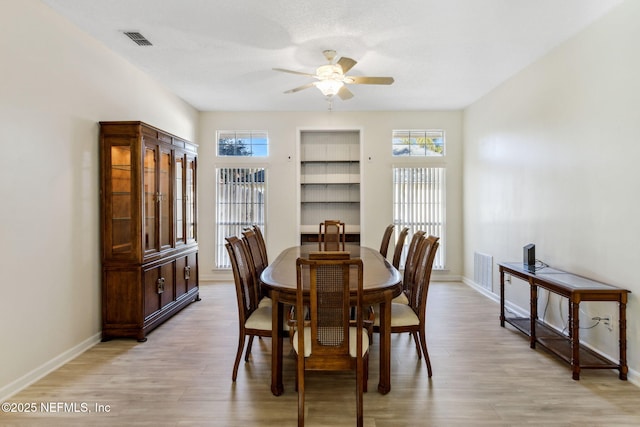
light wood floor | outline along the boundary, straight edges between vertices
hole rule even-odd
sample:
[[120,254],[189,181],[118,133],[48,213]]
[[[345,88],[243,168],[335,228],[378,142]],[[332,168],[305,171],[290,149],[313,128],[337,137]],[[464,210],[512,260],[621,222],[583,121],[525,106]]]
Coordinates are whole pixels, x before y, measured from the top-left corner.
[[[297,408],[292,355],[285,359],[285,394],[277,398],[270,393],[270,339],[256,340],[250,363],[241,362],[237,382],[231,382],[231,373],[237,342],[237,320],[234,290],[231,284],[203,284],[201,288],[202,301],[193,304],[150,334],[145,344],[130,340],[115,340],[99,344],[74,360],[11,398],[9,402],[36,403],[37,413],[0,413],[0,425],[32,426],[71,425],[94,426],[295,426]],[[417,359],[414,345],[407,334],[392,337],[392,391],[384,396],[377,393],[378,371],[377,337],[372,348],[369,390],[364,399],[365,427],[426,426],[640,426],[640,388],[618,379],[615,371],[585,370],[580,381],[572,381],[569,366],[541,350],[531,350],[525,337],[511,328],[499,328],[498,305],[461,283],[432,283],[428,304],[428,342],[434,373],[429,380],[424,362]],[[307,384],[307,426],[352,426],[355,421],[355,381],[352,373],[324,374],[310,374]],[[44,414],[39,404],[44,403],[57,408],[57,402],[75,405],[81,411],[86,403],[89,413],[58,412]],[[96,404],[108,407],[109,412],[96,413]]]

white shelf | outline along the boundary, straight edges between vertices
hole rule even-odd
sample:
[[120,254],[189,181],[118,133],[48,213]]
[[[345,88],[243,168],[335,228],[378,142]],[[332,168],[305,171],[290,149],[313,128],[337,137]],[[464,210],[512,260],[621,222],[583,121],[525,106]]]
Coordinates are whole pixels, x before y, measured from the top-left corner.
[[301,193],[301,203],[332,202],[347,202],[356,203],[360,201],[360,186],[357,184],[350,184],[346,185],[342,184],[331,184],[324,183],[320,184],[308,184],[303,187],[303,191]]
[[358,175],[338,175],[334,176],[301,176],[301,184],[338,184],[342,185],[359,184],[360,176]]

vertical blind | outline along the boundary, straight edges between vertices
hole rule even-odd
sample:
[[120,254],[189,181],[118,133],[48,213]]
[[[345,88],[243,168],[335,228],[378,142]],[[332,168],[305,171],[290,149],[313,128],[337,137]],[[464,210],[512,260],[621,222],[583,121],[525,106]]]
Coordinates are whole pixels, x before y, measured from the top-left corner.
[[216,168],[217,184],[216,211],[216,238],[217,242],[216,253],[216,268],[230,268],[230,262],[225,246],[225,237],[234,235],[240,236],[243,229],[252,225],[258,225],[265,233],[265,204],[266,174],[264,168],[220,168]]
[[[393,167],[393,221],[397,234],[405,227],[409,228],[409,237],[417,231],[422,230],[431,235],[440,237],[440,245],[434,261],[433,269],[443,269],[445,262],[444,253],[445,241],[444,237],[445,207],[444,197],[445,193],[445,168],[437,167]],[[405,242],[401,264],[403,268],[410,237]]]

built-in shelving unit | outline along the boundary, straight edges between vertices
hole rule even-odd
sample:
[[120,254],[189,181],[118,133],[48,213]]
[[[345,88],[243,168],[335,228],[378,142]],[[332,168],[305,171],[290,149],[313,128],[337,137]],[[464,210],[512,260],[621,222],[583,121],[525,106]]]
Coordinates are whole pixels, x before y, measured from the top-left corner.
[[336,219],[346,223],[347,240],[359,243],[360,223],[360,132],[356,130],[324,131],[301,131],[300,138],[300,193],[301,243],[316,242],[319,224],[327,219]]

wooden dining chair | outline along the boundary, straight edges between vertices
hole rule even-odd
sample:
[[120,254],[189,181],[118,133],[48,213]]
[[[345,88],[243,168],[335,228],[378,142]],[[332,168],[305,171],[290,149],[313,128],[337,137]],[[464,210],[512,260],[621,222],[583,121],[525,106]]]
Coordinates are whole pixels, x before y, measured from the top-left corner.
[[261,285],[260,276],[268,264],[262,252],[258,234],[256,233],[254,228],[248,228],[243,230],[242,235],[243,235],[242,239],[245,243],[246,248],[248,249],[249,261],[249,265],[251,273],[254,277],[254,282],[256,285],[258,296],[259,305],[261,306],[266,304],[271,305],[271,299],[263,293]]
[[391,237],[393,233],[394,228],[394,224],[389,224],[386,228],[382,238],[380,247],[379,251],[381,255],[385,258],[386,258]]
[[[334,259],[313,259],[297,258],[296,330],[293,336],[293,346],[296,353],[296,373],[298,397],[298,426],[304,426],[305,390],[305,371],[356,370],[356,400],[357,426],[363,426],[363,394],[368,376],[369,337],[364,327],[365,313],[363,302],[363,266],[361,258],[347,259],[339,256]],[[351,269],[357,270],[357,286],[355,306],[350,296]],[[352,307],[355,307],[355,320],[352,318]],[[304,296],[308,291],[308,301]]]
[[344,223],[338,220],[326,220],[319,224],[319,235],[318,233],[319,250],[324,251],[344,251],[346,242],[345,225]]
[[235,381],[246,338],[249,337],[245,354],[245,362],[248,362],[254,337],[272,337],[272,306],[258,306],[258,291],[250,265],[249,254],[244,241],[235,236],[226,237],[226,248],[230,257],[236,291],[238,310],[239,334],[238,346],[231,380]]
[[401,294],[394,298],[393,302],[407,304],[409,303],[408,297],[409,289],[413,282],[418,253],[418,248],[421,242],[425,237],[425,232],[421,230],[417,230],[413,235],[408,248],[403,271],[403,290]]
[[400,269],[400,264],[401,258],[404,248],[404,243],[409,231],[409,227],[404,227],[400,232],[398,237],[395,243],[393,259],[392,260],[392,264],[396,269]]
[[[400,333],[409,332],[415,342],[418,358],[424,357],[429,377],[432,377],[432,369],[426,345],[426,312],[427,298],[433,264],[439,244],[437,236],[429,236],[420,240],[417,249],[417,260],[414,278],[409,290],[408,296],[409,304],[392,303],[391,312],[391,333]],[[376,313],[374,324],[374,331],[379,332],[379,313]]]
[[257,237],[260,248],[260,250],[262,257],[265,266],[268,265],[268,257],[264,235],[260,227],[256,224],[255,223],[252,227]]

